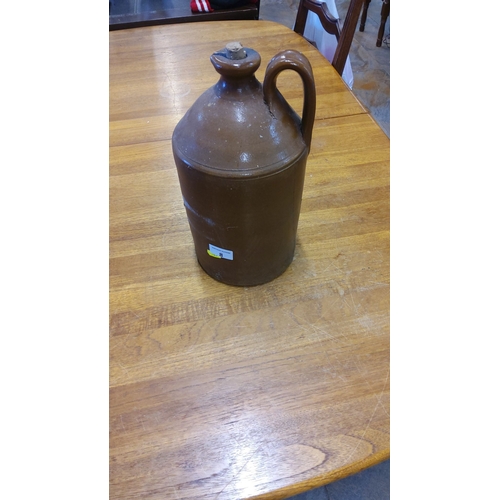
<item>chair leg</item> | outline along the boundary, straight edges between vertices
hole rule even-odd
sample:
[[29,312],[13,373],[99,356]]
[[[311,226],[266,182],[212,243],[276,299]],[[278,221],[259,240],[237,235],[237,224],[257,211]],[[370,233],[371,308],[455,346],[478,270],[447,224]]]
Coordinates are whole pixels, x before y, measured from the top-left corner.
[[388,15],[389,17],[390,9],[390,0],[383,0],[383,2],[381,12],[381,22],[378,33],[376,44],[377,47],[381,47],[383,37],[384,37],[385,26]]
[[361,17],[359,30],[360,32],[364,32],[367,15],[368,10],[369,6],[371,0],[365,0]]

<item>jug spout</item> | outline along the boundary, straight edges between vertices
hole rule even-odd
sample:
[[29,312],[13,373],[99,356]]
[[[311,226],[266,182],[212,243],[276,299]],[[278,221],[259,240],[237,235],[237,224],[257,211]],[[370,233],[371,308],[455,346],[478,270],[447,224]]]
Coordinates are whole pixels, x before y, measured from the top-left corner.
[[240,79],[254,75],[261,63],[260,55],[253,49],[242,46],[240,42],[231,42],[223,49],[213,53],[210,59],[216,71],[223,77],[227,79],[235,78]]

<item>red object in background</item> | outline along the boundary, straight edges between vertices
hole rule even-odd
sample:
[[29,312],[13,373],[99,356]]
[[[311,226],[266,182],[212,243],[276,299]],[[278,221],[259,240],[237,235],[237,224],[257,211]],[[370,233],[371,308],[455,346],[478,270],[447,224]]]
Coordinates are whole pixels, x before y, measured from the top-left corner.
[[192,12],[196,13],[197,12],[213,12],[216,9],[222,9],[234,7],[239,7],[248,4],[252,4],[257,3],[257,0],[250,0],[246,1],[240,0],[229,1],[231,0],[223,1],[213,0],[214,5],[215,9],[211,5],[209,0],[191,0],[190,4]]
[[191,0],[191,11],[194,12],[213,12],[214,10],[210,5],[209,1],[207,0]]

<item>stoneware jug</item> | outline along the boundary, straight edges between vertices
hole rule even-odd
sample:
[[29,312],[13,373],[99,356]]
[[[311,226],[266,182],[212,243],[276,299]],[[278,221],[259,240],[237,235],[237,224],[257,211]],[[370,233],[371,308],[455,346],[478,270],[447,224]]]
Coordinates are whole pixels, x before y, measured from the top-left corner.
[[[211,277],[228,284],[246,286],[262,284],[270,281],[284,272],[293,260],[307,158],[310,149],[316,104],[316,93],[311,65],[304,55],[294,50],[286,50],[279,53],[269,62],[262,85],[254,75],[262,60],[257,52],[234,41],[212,55],[210,61],[220,75],[219,81],[200,96],[177,125],[173,133],[172,146],[183,198],[199,264]],[[277,77],[285,69],[294,70],[301,76],[304,89],[302,117],[298,116],[277,89]]]

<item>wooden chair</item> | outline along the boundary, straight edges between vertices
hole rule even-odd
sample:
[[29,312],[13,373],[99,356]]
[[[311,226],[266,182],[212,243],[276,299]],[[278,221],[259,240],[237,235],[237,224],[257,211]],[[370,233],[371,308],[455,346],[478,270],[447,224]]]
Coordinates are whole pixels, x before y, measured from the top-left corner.
[[326,32],[332,34],[337,38],[338,44],[333,57],[332,65],[340,75],[342,75],[352,42],[361,10],[364,0],[351,0],[348,9],[342,28],[340,26],[340,20],[333,16],[324,2],[316,0],[300,0],[297,13],[294,29],[298,34],[303,35],[305,27],[308,10],[318,15],[322,26]]
[[[386,22],[388,17],[390,13],[390,0],[382,0],[381,17],[376,44],[377,47],[381,47],[382,42],[384,35]],[[367,15],[369,5],[371,0],[364,0],[364,4],[363,9],[361,16],[360,25],[359,31],[363,32],[364,31]]]
[[[260,5],[260,0],[257,3],[229,9],[220,9],[213,12],[205,13],[195,13],[191,12],[189,0],[170,0],[171,7],[160,10],[154,8],[141,10],[137,12],[114,8],[115,4],[118,5],[119,0],[110,1],[109,24],[109,31],[122,29],[156,25],[204,21],[237,20],[250,20],[259,19]],[[145,6],[150,5],[153,7],[153,2],[146,2]]]

